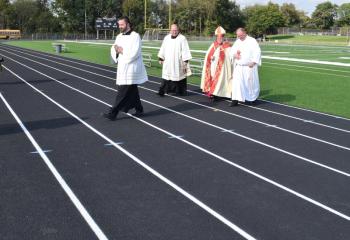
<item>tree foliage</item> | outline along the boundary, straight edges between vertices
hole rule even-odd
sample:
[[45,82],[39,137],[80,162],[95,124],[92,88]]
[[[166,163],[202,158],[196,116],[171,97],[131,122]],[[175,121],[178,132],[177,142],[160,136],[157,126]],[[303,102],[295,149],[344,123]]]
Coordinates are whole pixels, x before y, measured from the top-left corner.
[[316,6],[316,10],[312,13],[312,21],[315,25],[317,27],[323,29],[329,29],[333,26],[335,22],[335,18],[337,15],[337,5],[330,3],[332,2],[326,1],[328,2],[321,3]]
[[[68,33],[85,33],[85,22],[87,32],[95,33],[95,19],[102,17],[119,17],[123,15],[129,16],[136,31],[143,33],[145,20],[147,27],[168,29],[169,19],[169,0],[147,0],[146,19],[144,6],[145,0],[0,0],[0,28],[13,28],[20,29],[25,33],[32,33],[36,32],[47,33],[61,32]],[[172,21],[178,22],[184,33],[196,35],[212,35],[219,24],[229,33],[233,33],[238,27],[246,27],[250,34],[257,36],[276,33],[277,28],[284,26],[289,27],[300,27],[326,29],[335,26],[350,26],[350,3],[344,3],[340,7],[328,1],[318,4],[310,19],[305,12],[299,11],[293,3],[285,3],[280,6],[271,2],[264,5],[254,5],[241,9],[234,0],[172,0]]]
[[339,26],[350,26],[350,3],[344,3],[338,8],[337,13],[338,17],[337,24]]
[[285,19],[282,13],[279,8],[279,4],[274,4],[270,2],[266,5],[256,5],[246,8],[244,13],[245,13],[247,19],[247,23],[246,27],[248,31],[251,35],[257,36],[261,36],[267,34],[276,34],[278,27],[285,26]]

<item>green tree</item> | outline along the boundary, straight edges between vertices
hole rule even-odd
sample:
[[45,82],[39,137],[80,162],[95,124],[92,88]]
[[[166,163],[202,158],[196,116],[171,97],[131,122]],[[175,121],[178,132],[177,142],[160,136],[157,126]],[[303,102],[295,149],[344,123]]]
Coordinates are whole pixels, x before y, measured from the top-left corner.
[[150,28],[159,28],[166,29],[168,28],[169,6],[166,0],[158,0],[154,1],[148,1],[147,10],[147,27]]
[[306,15],[307,14],[303,11],[298,11],[300,22],[300,27],[303,28],[307,28],[311,27],[312,23],[312,21],[310,17]]
[[125,15],[129,17],[133,25],[133,29],[141,34],[144,30],[144,0],[124,0],[122,6],[123,11],[123,15]]
[[296,10],[295,5],[291,3],[284,3],[281,7],[280,9],[285,19],[285,23],[287,27],[298,26],[300,25],[301,21],[300,17],[300,13]]
[[31,0],[18,0],[14,2],[13,1],[12,8],[13,8],[10,14],[10,27],[13,28],[19,29],[24,33],[32,33],[35,31],[36,25],[36,15],[38,12],[38,6],[35,1]]
[[247,21],[246,27],[248,32],[255,37],[260,36],[267,34],[273,34],[277,33],[278,26],[279,27],[285,26],[285,19],[279,8],[279,4],[274,4],[270,1],[266,6],[260,5],[256,5],[249,7],[245,8],[244,11]]
[[220,25],[228,32],[229,32],[233,33],[238,27],[242,27],[244,23],[243,22],[243,14],[240,9],[238,5],[234,2],[227,0],[217,0],[216,3],[214,12],[213,17],[218,25]]
[[8,24],[8,17],[10,10],[11,7],[10,2],[9,0],[0,0],[0,29],[3,29],[7,28]]
[[339,7],[337,12],[338,16],[337,25],[340,26],[350,26],[350,3],[345,3],[340,6]]
[[321,3],[317,5],[315,10],[312,14],[312,21],[315,25],[317,27],[321,29],[330,29],[333,25],[334,27],[335,19],[336,15],[337,17],[337,5],[330,3],[332,2],[326,1],[328,2]]

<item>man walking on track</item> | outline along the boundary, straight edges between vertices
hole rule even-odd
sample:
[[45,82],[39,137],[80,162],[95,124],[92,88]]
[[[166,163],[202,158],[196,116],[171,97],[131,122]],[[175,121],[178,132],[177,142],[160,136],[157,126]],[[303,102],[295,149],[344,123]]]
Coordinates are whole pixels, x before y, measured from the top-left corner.
[[137,33],[132,30],[132,26],[128,17],[122,17],[118,19],[118,25],[120,30],[120,34],[116,38],[115,42],[111,49],[111,55],[114,61],[118,63],[116,82],[118,92],[113,107],[110,108],[108,113],[103,114],[104,117],[110,120],[116,120],[119,111],[128,112],[130,109],[135,108],[135,116],[141,116],[143,113],[143,107],[140,98],[138,88],[138,84],[141,84],[147,81],[148,79],[141,52],[141,39],[138,33]]
[[170,33],[164,39],[158,54],[159,59],[159,63],[163,65],[162,70],[162,82],[159,90],[158,95],[162,96],[166,93],[172,92],[178,95],[186,95],[187,87],[187,77],[191,75],[191,72],[189,67],[188,62],[192,57],[190,52],[188,43],[186,39],[183,35],[179,33],[179,29],[177,25],[172,23]]
[[229,55],[231,45],[228,41],[224,41],[225,30],[220,26],[215,30],[216,39],[211,45],[208,50],[205,57],[203,72],[202,70],[201,87],[202,91],[207,94],[213,102],[217,97],[223,97],[230,98],[232,89],[231,83],[232,77],[232,66]]
[[232,99],[231,106],[237,105],[239,101],[243,102],[247,101],[250,103],[252,103],[258,98],[260,90],[258,71],[258,65],[261,66],[261,51],[258,42],[252,37],[248,36],[244,28],[238,28],[236,32],[237,38],[230,51],[230,57],[234,59],[234,66],[232,86]]

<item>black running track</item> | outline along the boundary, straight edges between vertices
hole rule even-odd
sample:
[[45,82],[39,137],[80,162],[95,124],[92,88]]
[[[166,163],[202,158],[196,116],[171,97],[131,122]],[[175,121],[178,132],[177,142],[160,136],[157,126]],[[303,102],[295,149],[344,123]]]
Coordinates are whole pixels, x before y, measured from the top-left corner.
[[158,97],[159,78],[150,76],[150,81],[140,86],[140,92],[146,114],[139,119],[122,113],[117,121],[112,122],[102,118],[101,113],[106,111],[116,95],[114,68],[0,44],[0,55],[5,58],[4,71],[0,73],[0,180],[0,239],[177,239],[181,240],[230,239],[305,239],[309,240],[350,239],[350,120],[320,113],[290,107],[260,100],[255,106],[241,105],[231,108],[225,100],[211,103],[201,94],[197,86],[189,86],[188,96],[182,97],[170,96]]

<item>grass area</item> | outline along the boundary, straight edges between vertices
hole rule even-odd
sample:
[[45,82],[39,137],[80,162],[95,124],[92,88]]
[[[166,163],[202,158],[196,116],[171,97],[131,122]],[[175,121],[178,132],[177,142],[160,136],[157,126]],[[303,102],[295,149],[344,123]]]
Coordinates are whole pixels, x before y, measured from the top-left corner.
[[284,42],[288,43],[303,44],[313,44],[315,43],[328,45],[330,44],[334,45],[347,46],[349,42],[347,41],[349,40],[347,36],[332,36],[312,35],[270,35],[266,38],[268,38],[268,40],[273,41],[277,40],[282,43]]
[[[350,118],[350,67],[344,67],[327,65],[313,64],[263,59],[263,66],[259,69],[261,88],[261,98],[282,103],[337,115]],[[280,54],[286,52],[292,52],[289,54],[284,54],[290,57],[297,57],[307,59],[321,59],[327,61],[338,61],[338,54],[345,56],[349,56],[349,48],[318,48],[310,46],[310,48],[291,46],[266,46],[262,45],[263,55]],[[66,43],[68,51],[60,55],[80,59],[96,63],[110,65],[110,59],[109,55],[110,47],[105,45],[98,45],[74,43]],[[55,52],[51,41],[14,41],[9,44],[51,53]],[[152,68],[147,68],[148,74],[161,77],[161,69],[157,61],[157,49],[144,48],[144,52],[151,53],[154,60]],[[199,50],[206,50],[211,42],[191,42],[189,48]],[[200,75],[189,77],[190,83],[199,84],[200,80]],[[160,42],[154,43],[144,43],[144,46],[159,46]],[[203,58],[204,53],[193,53],[194,57]],[[350,62],[345,59],[344,62]]]

